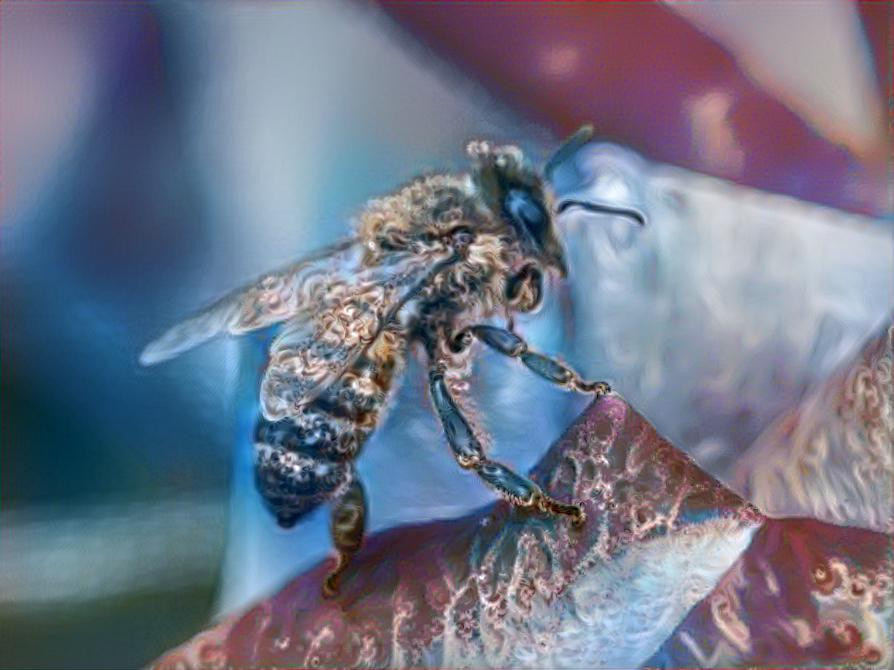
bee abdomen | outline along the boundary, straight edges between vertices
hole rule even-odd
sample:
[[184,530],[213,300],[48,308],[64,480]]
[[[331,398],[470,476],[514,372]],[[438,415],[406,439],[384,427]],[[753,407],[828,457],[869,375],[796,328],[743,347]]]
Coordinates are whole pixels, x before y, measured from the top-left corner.
[[353,462],[365,442],[378,423],[379,411],[385,400],[395,361],[393,355],[373,363],[363,357],[335,384],[323,390],[317,398],[287,418],[272,422],[260,415],[255,430],[255,476],[257,489],[281,526],[290,527],[324,501],[337,499],[347,491],[354,478]]
[[337,498],[347,489],[353,478],[353,459],[368,434],[356,428],[353,422],[339,418],[319,409],[309,409],[299,417],[272,422],[260,416],[255,431],[255,480],[257,489],[281,526],[290,527],[324,501]]
[[350,483],[352,475],[352,466],[350,462],[338,462],[310,456],[275,446],[259,443],[255,447],[255,480],[257,489],[281,526],[290,527],[325,500],[338,496]]

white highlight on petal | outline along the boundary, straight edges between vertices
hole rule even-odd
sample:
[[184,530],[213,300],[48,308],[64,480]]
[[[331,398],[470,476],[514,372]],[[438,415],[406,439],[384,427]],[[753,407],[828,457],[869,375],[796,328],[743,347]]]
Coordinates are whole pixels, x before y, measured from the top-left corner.
[[877,154],[884,149],[883,107],[876,84],[869,52],[863,35],[856,4],[839,0],[753,2],[748,0],[740,2],[705,3],[669,2],[669,7],[726,47],[737,59],[744,72],[757,84],[776,97],[830,140],[844,144],[857,155]]

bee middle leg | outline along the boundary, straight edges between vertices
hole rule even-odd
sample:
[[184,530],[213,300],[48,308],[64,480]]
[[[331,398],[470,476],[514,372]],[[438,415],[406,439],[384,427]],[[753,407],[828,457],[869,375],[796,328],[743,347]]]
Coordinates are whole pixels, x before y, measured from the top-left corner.
[[488,459],[480,442],[450,393],[442,372],[436,369],[430,373],[430,389],[433,402],[456,460],[462,468],[473,470],[490,486],[516,506],[553,514],[569,516],[576,525],[585,521],[585,513],[580,506],[561,502],[550,497],[528,478],[515,472],[505,465]]
[[361,547],[365,530],[367,502],[363,487],[359,479],[359,475],[355,472],[351,484],[333,506],[331,518],[331,531],[334,545],[337,552],[336,565],[326,578],[322,588],[323,596],[329,598],[338,594],[340,578],[353,556]]
[[594,393],[598,398],[611,392],[609,384],[603,381],[586,381],[576,372],[554,358],[531,350],[522,338],[510,330],[487,325],[471,326],[467,331],[490,347],[502,354],[514,358],[519,358],[525,366],[539,376],[558,385],[585,393]]

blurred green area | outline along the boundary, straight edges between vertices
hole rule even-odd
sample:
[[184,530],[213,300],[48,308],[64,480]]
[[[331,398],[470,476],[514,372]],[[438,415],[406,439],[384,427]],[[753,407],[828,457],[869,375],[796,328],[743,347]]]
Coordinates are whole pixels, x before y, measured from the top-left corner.
[[0,388],[3,443],[0,530],[0,669],[137,668],[206,626],[212,615],[224,547],[228,472],[220,459],[203,463],[193,458],[170,459],[168,466],[148,464],[121,446],[146,436],[109,434],[81,413],[59,405],[38,381],[23,379],[5,367]]
[[[0,524],[0,582],[0,668],[13,670],[71,668],[141,668],[163,651],[182,642],[207,625],[213,611],[224,544],[227,471],[217,463],[202,474],[174,466],[162,476],[121,449],[121,441],[98,432],[76,412],[66,412],[42,396],[39,385],[20,383],[6,374],[0,387],[3,426],[2,517]],[[91,567],[119,577],[110,594],[83,577]],[[53,591],[54,571],[56,579],[71,574],[73,598]],[[183,552],[182,543],[191,535],[205,546]],[[159,566],[165,555],[177,557],[170,566]],[[141,574],[143,579],[131,583],[126,573]],[[166,506],[165,514],[151,519],[158,506]],[[177,514],[183,523],[169,523],[171,513]],[[200,494],[192,489],[198,482]]]
[[216,589],[216,572],[209,570],[208,580],[173,592],[154,592],[134,594],[74,606],[54,605],[20,613],[0,611],[0,668],[14,670],[53,668],[115,669],[143,667],[165,650],[182,643],[187,636],[207,625]]

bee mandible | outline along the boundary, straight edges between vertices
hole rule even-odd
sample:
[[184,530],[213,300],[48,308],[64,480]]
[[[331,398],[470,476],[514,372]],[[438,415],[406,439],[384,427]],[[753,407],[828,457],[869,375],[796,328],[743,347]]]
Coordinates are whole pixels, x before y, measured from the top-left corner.
[[[392,194],[369,201],[357,217],[354,235],[264,276],[167,331],[143,350],[140,362],[148,366],[173,357],[222,333],[237,335],[279,324],[260,387],[260,412],[254,432],[255,485],[280,526],[288,529],[324,501],[332,501],[331,530],[337,561],[321,587],[325,596],[337,594],[340,577],[362,544],[367,514],[366,496],[354,464],[379,420],[412,347],[422,350],[427,358],[431,401],[459,467],[472,471],[513,506],[538,513],[567,516],[577,525],[585,519],[581,505],[552,498],[528,478],[489,458],[462,392],[477,341],[521,363],[533,373],[567,389],[600,396],[610,392],[608,383],[587,381],[561,361],[532,349],[513,329],[513,314],[534,311],[542,302],[546,277],[564,278],[568,272],[555,225],[556,214],[573,207],[625,217],[638,224],[646,223],[642,212],[595,202],[567,199],[556,203],[549,184],[554,168],[592,138],[592,128],[585,126],[570,136],[539,172],[514,145],[497,146],[481,140],[467,146],[472,169],[466,174],[437,174],[419,177]],[[506,328],[491,323],[502,316]]]

